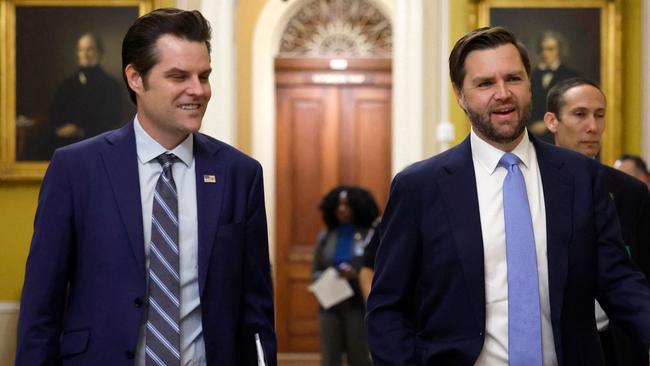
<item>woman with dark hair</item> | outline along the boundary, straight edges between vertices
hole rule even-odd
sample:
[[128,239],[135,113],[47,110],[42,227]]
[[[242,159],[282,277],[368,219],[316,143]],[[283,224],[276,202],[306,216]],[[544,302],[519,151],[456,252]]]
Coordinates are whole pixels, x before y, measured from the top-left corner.
[[365,305],[359,285],[358,275],[362,262],[364,249],[373,233],[373,224],[379,215],[379,209],[371,193],[361,187],[341,186],[332,190],[323,198],[320,207],[326,228],[319,235],[312,268],[312,279],[316,280],[328,267],[334,267],[340,276],[348,280],[354,292],[352,297],[327,309],[321,308],[319,314],[320,324],[321,366],[340,366],[342,362],[342,354],[346,353],[348,366],[362,366],[371,365],[364,326]]

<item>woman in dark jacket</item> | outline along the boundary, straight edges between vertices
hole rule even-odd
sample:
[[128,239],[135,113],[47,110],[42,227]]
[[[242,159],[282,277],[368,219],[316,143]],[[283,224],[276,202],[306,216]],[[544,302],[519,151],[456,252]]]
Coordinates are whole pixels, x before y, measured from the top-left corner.
[[363,252],[374,230],[373,224],[379,215],[379,209],[371,193],[359,187],[347,186],[340,186],[329,192],[321,202],[320,207],[326,228],[319,235],[312,268],[312,279],[316,280],[328,267],[334,267],[340,276],[348,280],[354,292],[354,296],[327,309],[321,308],[319,314],[320,324],[321,366],[338,366],[342,364],[342,354],[346,353],[348,366],[362,366],[371,365],[364,326],[365,305],[359,285],[358,274],[362,265]]

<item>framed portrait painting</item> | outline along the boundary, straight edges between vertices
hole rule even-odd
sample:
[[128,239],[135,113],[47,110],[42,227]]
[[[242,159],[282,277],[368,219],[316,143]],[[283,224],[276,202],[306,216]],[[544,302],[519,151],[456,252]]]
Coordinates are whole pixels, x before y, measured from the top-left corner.
[[0,73],[1,77],[0,110],[0,180],[40,180],[55,149],[121,126],[134,114],[134,107],[130,100],[123,80],[121,61],[121,44],[126,31],[137,17],[153,9],[155,1],[135,0],[109,0],[97,1],[63,0],[0,0]]
[[543,119],[546,108],[546,95],[549,89],[561,80],[578,76],[585,77],[599,84],[607,96],[608,106],[607,128],[602,138],[600,158],[603,162],[611,164],[621,152],[621,117],[620,96],[621,85],[620,78],[615,77],[615,72],[621,63],[619,1],[615,0],[568,0],[564,1],[550,0],[546,1],[532,0],[480,0],[478,4],[478,26],[502,26],[512,31],[528,50],[531,60],[531,73],[532,109],[528,129],[543,140],[553,143],[553,135],[546,129]]

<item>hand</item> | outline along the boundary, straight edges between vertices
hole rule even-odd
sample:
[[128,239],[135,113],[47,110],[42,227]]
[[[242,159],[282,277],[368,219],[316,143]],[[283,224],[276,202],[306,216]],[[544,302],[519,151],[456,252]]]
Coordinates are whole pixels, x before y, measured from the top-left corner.
[[73,123],[67,123],[61,126],[62,127],[57,128],[55,132],[58,137],[63,138],[83,137],[84,133],[84,131],[76,125]]
[[341,263],[336,267],[339,276],[348,279],[353,279],[358,277],[358,274],[356,270],[351,266],[347,263]]

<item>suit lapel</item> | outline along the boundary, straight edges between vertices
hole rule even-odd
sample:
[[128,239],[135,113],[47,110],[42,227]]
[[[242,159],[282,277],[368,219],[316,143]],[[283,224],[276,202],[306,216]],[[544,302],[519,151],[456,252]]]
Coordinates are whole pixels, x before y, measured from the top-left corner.
[[[211,255],[214,244],[227,178],[226,167],[224,162],[214,157],[219,149],[218,145],[199,134],[194,134],[194,156],[196,160],[196,182],[198,227],[198,262],[200,295],[203,291]],[[211,181],[214,176],[214,182]]]
[[571,238],[572,219],[573,185],[572,178],[564,165],[563,161],[559,160],[557,154],[553,154],[553,147],[540,142],[531,137],[535,146],[543,187],[546,216],[547,242],[548,274],[551,315],[556,343],[559,344],[561,332],[559,327],[564,297],[564,291],[568,269],[568,249]]
[[479,324],[485,324],[485,292],[483,243],[475,175],[474,171],[469,137],[455,149],[455,154],[451,154],[444,166],[446,174],[439,179],[439,184],[445,204],[446,211],[450,221],[452,234],[457,248],[463,271],[469,287],[469,293],[476,317]]
[[144,239],[142,219],[142,212],[137,160],[137,153],[133,123],[128,123],[123,127],[105,136],[109,146],[102,151],[102,157],[112,188],[122,220],[127,232],[133,253],[139,269],[142,271],[143,279],[145,274],[144,245]]

